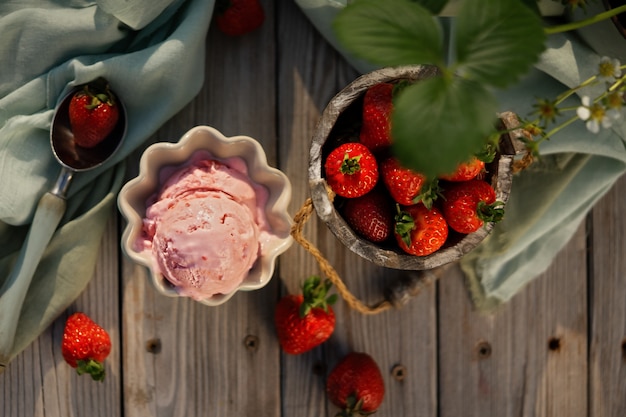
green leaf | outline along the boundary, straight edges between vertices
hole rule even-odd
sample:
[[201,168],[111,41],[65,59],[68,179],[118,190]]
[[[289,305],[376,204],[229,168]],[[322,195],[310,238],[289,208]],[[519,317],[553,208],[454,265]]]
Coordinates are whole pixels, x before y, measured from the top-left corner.
[[444,61],[442,28],[438,22],[427,9],[416,3],[406,0],[360,0],[350,4],[340,11],[333,22],[333,29],[340,43],[357,57],[384,66],[393,66],[417,64],[428,64],[441,65]]
[[453,171],[459,163],[467,160],[472,155],[481,149],[495,125],[497,106],[495,97],[483,86],[473,81],[457,77],[446,78],[439,76],[420,81],[402,91],[395,102],[391,121],[393,143],[392,148],[393,152],[404,166],[417,170],[430,178]]
[[536,15],[541,16],[541,12],[538,4],[539,0],[520,0],[523,4],[536,14]]
[[505,87],[515,82],[531,68],[545,48],[545,36],[540,18],[519,0],[464,0],[461,5],[457,22],[456,43],[456,53],[458,69],[461,74],[480,82],[497,87]]
[[439,14],[444,8],[448,2],[448,0],[411,0],[421,5],[429,11],[434,15]]

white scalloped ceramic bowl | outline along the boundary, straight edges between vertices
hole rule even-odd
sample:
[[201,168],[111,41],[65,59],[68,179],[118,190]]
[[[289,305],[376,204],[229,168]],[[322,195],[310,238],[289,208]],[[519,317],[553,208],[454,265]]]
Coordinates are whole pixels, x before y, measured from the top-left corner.
[[154,285],[159,292],[167,296],[176,297],[180,296],[164,277],[152,268],[152,256],[149,249],[138,249],[135,243],[140,239],[146,208],[146,202],[160,187],[159,173],[162,168],[184,165],[196,151],[204,150],[217,160],[235,157],[243,158],[247,166],[249,176],[254,182],[268,188],[269,196],[265,209],[266,216],[273,236],[269,241],[264,243],[259,257],[241,284],[232,293],[215,295],[198,302],[211,306],[219,305],[227,301],[238,291],[248,291],[262,288],[269,282],[273,274],[277,257],[288,249],[293,242],[290,232],[292,220],[287,211],[291,198],[291,185],[286,175],[277,169],[269,166],[262,146],[255,139],[245,136],[226,137],[214,128],[206,126],[197,126],[188,131],[177,143],[162,142],[153,144],[146,149],[141,157],[138,176],[125,184],[120,191],[118,198],[118,208],[128,222],[123,234],[121,243],[124,253],[134,261],[148,268]]

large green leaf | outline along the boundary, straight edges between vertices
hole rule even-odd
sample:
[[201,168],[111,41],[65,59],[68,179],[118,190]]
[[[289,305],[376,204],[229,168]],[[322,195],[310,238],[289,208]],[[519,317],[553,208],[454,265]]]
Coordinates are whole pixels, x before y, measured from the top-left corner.
[[[538,5],[539,0],[520,0],[522,4],[523,4],[527,7],[533,12],[539,16],[541,15],[541,12]],[[555,1],[557,0],[552,0]]]
[[444,8],[448,2],[448,0],[411,0],[414,2],[418,3],[428,10],[434,15],[436,15],[440,13]]
[[360,0],[350,4],[338,13],[333,23],[333,28],[340,43],[358,57],[376,64],[387,66],[392,66],[416,64],[430,64],[439,65],[443,63],[442,29],[438,22],[429,11],[420,5],[407,0]]
[[446,78],[439,76],[420,81],[404,89],[394,102],[394,109],[392,115],[392,125],[393,151],[404,165],[414,169],[430,177],[452,172],[458,163],[465,161],[472,155],[480,150],[493,130],[496,117],[497,106],[495,98],[484,86],[469,80],[458,77]]
[[457,21],[456,44],[456,54],[459,73],[476,80],[497,87],[504,87],[516,82],[538,59],[545,48],[545,36],[539,16],[519,0],[463,0]]

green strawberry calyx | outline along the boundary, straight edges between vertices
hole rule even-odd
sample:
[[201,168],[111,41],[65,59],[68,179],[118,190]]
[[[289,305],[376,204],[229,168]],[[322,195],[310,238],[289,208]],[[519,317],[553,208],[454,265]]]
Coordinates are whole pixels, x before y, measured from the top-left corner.
[[350,157],[348,153],[346,152],[340,168],[340,173],[347,175],[352,175],[360,171],[360,163],[361,155]]
[[409,247],[411,246],[411,232],[415,226],[415,222],[412,216],[407,212],[402,210],[397,203],[397,213],[395,217],[395,231],[400,237],[405,244]]
[[335,417],[351,417],[355,415],[366,416],[376,413],[373,411],[368,412],[362,410],[363,402],[364,402],[362,398],[358,399],[357,398],[356,394],[350,394],[346,399],[346,408],[337,413]]
[[115,106],[115,99],[106,80],[102,78],[98,78],[98,79],[84,86],[83,91],[79,94],[85,95],[90,98],[90,103],[85,106],[88,110],[93,110],[103,103],[109,106]]
[[494,161],[499,149],[500,133],[495,133],[491,134],[488,139],[484,145],[481,150],[474,155],[477,159],[487,164]]
[[504,207],[504,203],[500,201],[497,201],[491,204],[487,204],[486,202],[481,200],[477,205],[477,214],[478,218],[486,222],[496,223],[502,220],[504,216],[505,212]]
[[337,294],[335,294],[328,296],[328,290],[332,287],[332,283],[329,279],[323,280],[318,276],[313,275],[305,280],[302,288],[302,292],[304,300],[300,307],[300,317],[303,318],[310,313],[313,308],[320,308],[328,313],[328,307],[337,301]]
[[87,360],[81,360],[77,361],[77,365],[76,370],[78,375],[89,374],[94,381],[103,381],[105,377],[105,370],[104,365],[100,362],[93,359]]
[[433,204],[442,194],[442,190],[439,185],[438,179],[432,179],[434,180],[429,180],[422,186],[418,195],[413,199],[413,203],[416,204],[421,202],[424,206],[430,210]]

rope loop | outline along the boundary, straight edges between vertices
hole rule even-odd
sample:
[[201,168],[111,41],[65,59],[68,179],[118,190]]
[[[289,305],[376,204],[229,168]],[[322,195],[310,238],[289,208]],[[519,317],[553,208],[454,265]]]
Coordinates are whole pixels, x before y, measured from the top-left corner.
[[313,212],[312,198],[308,198],[294,217],[294,223],[291,229],[291,234],[295,241],[297,242],[315,258],[322,272],[335,286],[338,292],[351,308],[363,314],[377,314],[393,307],[392,303],[388,300],[384,300],[373,306],[366,305],[353,294],[349,290],[335,269],[316,246],[304,237],[303,232],[304,226],[311,216]]

